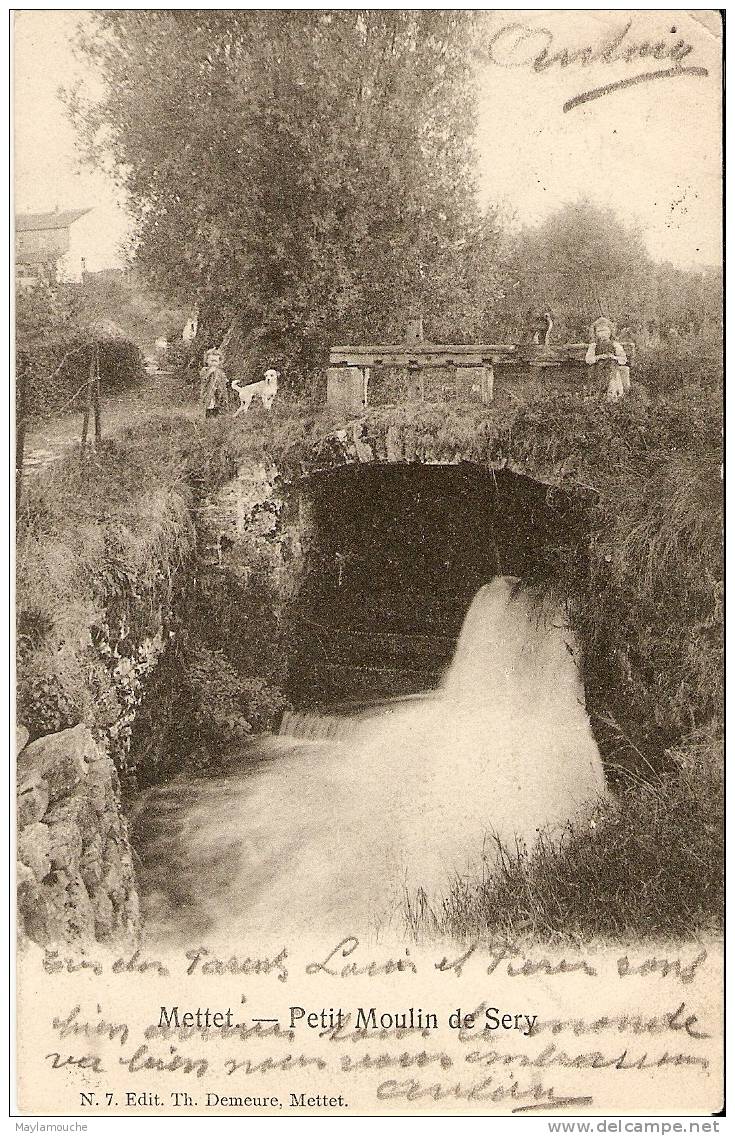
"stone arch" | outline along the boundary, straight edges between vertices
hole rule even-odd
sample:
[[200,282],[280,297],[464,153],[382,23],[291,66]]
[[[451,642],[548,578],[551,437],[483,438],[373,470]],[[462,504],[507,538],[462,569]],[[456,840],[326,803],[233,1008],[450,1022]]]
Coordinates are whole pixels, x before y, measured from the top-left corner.
[[367,698],[397,693],[411,694],[436,685],[453,652],[465,613],[477,589],[500,573],[530,580],[542,577],[548,556],[584,554],[587,517],[583,503],[572,493],[506,469],[495,470],[471,461],[387,461],[374,458],[318,467],[291,482],[291,492],[299,509],[308,511],[309,540],[301,567],[301,582],[290,611],[297,644],[290,692],[295,701],[336,701],[350,693]]

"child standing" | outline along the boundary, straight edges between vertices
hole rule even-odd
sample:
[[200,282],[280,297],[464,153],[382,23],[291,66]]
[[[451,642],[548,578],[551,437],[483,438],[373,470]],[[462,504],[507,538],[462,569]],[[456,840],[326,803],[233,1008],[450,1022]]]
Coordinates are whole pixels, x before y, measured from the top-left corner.
[[614,401],[622,397],[630,388],[630,380],[626,354],[622,344],[613,339],[613,323],[605,317],[601,317],[593,323],[591,330],[592,336],[584,361],[590,366],[594,366],[601,386],[604,382],[608,401]]
[[200,395],[206,418],[218,416],[222,410],[227,408],[228,398],[227,378],[221,364],[221,355],[217,349],[210,349],[205,353],[204,365],[200,371],[201,386]]

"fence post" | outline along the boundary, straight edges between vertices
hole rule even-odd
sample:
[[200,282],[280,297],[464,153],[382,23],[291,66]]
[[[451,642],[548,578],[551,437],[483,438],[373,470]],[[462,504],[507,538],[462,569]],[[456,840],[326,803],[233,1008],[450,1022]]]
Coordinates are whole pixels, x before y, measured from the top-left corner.
[[83,420],[81,440],[81,457],[84,458],[86,446],[90,415],[92,407],[94,377],[95,375],[95,354],[94,351],[90,360],[88,377],[86,385],[84,415]]
[[94,413],[95,443],[96,448],[99,448],[102,438],[101,409],[100,382],[99,349],[99,344],[96,343],[94,361],[95,369],[92,394]]

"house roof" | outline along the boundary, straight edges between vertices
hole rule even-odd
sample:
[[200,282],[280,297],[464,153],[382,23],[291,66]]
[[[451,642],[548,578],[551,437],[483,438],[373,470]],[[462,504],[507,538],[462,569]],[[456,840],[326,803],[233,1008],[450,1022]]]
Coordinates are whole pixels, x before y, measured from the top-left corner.
[[55,230],[68,228],[76,221],[89,212],[89,208],[82,209],[50,212],[44,213],[20,214],[16,215],[16,232],[22,232],[44,230]]

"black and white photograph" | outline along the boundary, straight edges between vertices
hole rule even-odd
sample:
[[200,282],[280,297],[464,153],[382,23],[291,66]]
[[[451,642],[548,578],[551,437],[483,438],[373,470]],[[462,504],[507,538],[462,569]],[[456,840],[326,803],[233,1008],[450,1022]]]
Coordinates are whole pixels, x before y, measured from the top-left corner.
[[11,385],[14,391],[14,753],[11,825],[16,1007],[11,1116],[90,1121],[124,1116],[147,1132],[166,1118],[404,1115],[533,1118],[545,1133],[556,1119],[607,1117],[607,1133],[624,1117],[682,1117],[681,1132],[710,1132],[724,1109],[723,10],[248,9],[11,10]]

